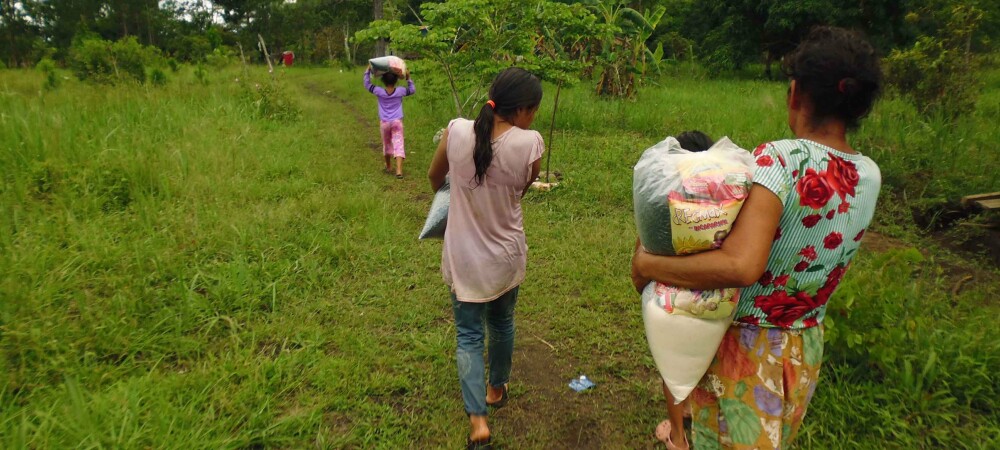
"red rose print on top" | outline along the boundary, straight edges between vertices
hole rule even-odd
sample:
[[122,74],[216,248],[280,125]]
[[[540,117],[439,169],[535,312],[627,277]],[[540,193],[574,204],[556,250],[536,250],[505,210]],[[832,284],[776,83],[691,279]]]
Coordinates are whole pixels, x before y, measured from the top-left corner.
[[815,261],[818,256],[814,246],[810,245],[801,249],[799,253],[805,260],[811,261]]
[[831,250],[836,249],[843,241],[843,237],[841,233],[837,232],[832,232],[824,238],[824,247]]
[[828,180],[825,172],[817,173],[813,168],[808,168],[804,176],[800,178],[796,185],[796,190],[800,197],[800,204],[815,209],[822,209],[832,197],[834,194],[834,190]]
[[825,305],[841,281],[843,276],[846,272],[846,267],[842,265],[837,265],[828,275],[825,283],[818,291],[815,297],[817,306]]
[[753,152],[753,156],[760,156],[764,149],[766,148],[767,144],[759,144],[761,145],[757,146]]
[[859,176],[855,164],[851,162],[832,154],[829,154],[830,159],[827,170],[825,173],[827,179],[834,190],[838,193],[842,200],[848,195],[855,196],[855,188],[859,181]]
[[802,220],[803,225],[807,228],[811,228],[815,226],[822,218],[822,216],[818,214],[813,214],[805,217]]
[[784,290],[777,290],[766,296],[757,296],[754,300],[754,305],[762,310],[767,316],[768,322],[777,326],[786,328],[791,326],[795,321],[810,311],[816,308],[815,300],[804,292],[800,292],[793,296],[788,295]]
[[757,158],[756,163],[759,166],[768,167],[772,165],[773,163],[773,159],[768,155],[764,155]]

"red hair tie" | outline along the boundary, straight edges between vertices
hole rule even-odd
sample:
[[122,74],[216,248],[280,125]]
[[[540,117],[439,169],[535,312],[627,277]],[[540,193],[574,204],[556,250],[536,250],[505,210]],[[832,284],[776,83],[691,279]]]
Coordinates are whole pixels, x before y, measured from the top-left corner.
[[847,79],[845,78],[846,79],[841,79],[838,84],[838,91],[841,93],[846,93],[846,83]]
[[485,103],[488,105],[493,109],[497,108],[496,107],[495,103],[493,100],[489,100]]

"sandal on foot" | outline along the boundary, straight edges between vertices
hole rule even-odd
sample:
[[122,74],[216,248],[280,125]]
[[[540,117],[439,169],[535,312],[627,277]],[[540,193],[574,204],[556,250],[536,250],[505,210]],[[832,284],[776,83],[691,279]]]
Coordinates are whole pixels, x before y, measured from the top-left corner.
[[488,437],[484,440],[480,440],[474,441],[469,438],[467,438],[466,450],[492,450],[491,437]]
[[397,174],[394,176],[398,179],[402,179],[404,178],[403,174]]
[[487,402],[487,406],[492,408],[497,409],[501,408],[506,405],[509,399],[508,389],[508,385],[504,384],[502,388],[501,398],[497,401],[492,403]]
[[656,439],[657,439],[665,444],[668,450],[689,450],[691,445],[687,442],[687,438],[685,435],[683,445],[678,445],[673,443],[670,437],[672,429],[672,425],[669,419],[660,423],[656,428],[654,432]]

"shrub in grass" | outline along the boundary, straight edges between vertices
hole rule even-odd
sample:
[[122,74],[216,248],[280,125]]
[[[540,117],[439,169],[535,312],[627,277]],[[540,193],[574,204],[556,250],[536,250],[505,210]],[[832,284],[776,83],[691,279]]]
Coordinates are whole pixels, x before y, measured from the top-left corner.
[[206,85],[208,84],[207,72],[202,64],[198,63],[195,67],[194,74],[196,78],[201,84]]
[[61,81],[58,75],[55,62],[51,59],[46,57],[40,60],[35,68],[45,75],[45,80],[44,87],[50,90],[58,88]]
[[894,49],[885,60],[887,80],[903,94],[911,98],[923,114],[940,113],[953,118],[970,112],[975,108],[980,89],[978,77],[979,58],[972,54],[970,49],[973,37],[983,21],[983,11],[974,6],[962,5],[951,9],[947,24],[938,36],[921,36],[910,49]]
[[250,79],[243,83],[243,102],[246,109],[253,118],[281,121],[292,121],[299,117],[300,112],[296,105],[292,102],[279,81],[271,78],[271,80],[255,82]]
[[887,418],[882,431],[895,430],[891,435],[905,448],[923,448],[947,444],[962,421],[989,416],[997,411],[1000,388],[993,375],[1000,370],[1000,344],[987,331],[992,321],[975,308],[973,299],[982,293],[972,292],[961,296],[938,284],[942,274],[939,266],[928,261],[915,248],[892,250],[860,261],[851,270],[855,276],[847,279],[828,306],[827,327],[828,354],[831,364],[851,374],[840,373],[853,383],[872,386],[870,401],[896,412]]
[[161,57],[157,48],[141,45],[134,37],[130,36],[117,41],[112,42],[94,38],[83,40],[73,47],[70,54],[70,66],[79,79],[102,83],[112,84],[124,82],[135,82],[144,83],[146,79],[146,65],[155,64]]
[[165,73],[159,68],[154,68],[150,73],[149,78],[150,82],[157,86],[164,86],[167,82],[167,78]]

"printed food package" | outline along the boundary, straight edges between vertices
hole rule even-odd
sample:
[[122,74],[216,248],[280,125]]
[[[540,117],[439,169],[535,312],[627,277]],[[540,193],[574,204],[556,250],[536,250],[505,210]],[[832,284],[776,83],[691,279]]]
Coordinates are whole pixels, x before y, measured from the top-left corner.
[[406,64],[404,60],[396,56],[391,56],[380,57],[369,59],[369,62],[375,71],[382,72],[387,72],[391,71],[400,77],[405,77],[406,73]]
[[447,224],[448,213],[450,202],[450,187],[449,178],[446,177],[444,184],[439,188],[434,197],[426,220],[423,228],[417,239],[443,239]]
[[641,242],[647,251],[662,255],[683,255],[719,247],[751,188],[753,160],[750,153],[740,148],[724,137],[705,152],[692,152],[682,149],[675,138],[669,137],[663,141],[646,150],[634,168],[633,195],[635,217]]
[[[636,223],[641,243],[645,250],[659,255],[685,255],[721,247],[752,186],[752,155],[724,137],[705,152],[690,152],[682,148],[675,138],[669,137],[644,152],[634,169],[633,196]],[[739,289],[691,290],[666,285],[653,281],[642,292],[643,315],[648,344],[662,378],[678,403],[687,397],[707,370],[733,317],[739,296]]]

